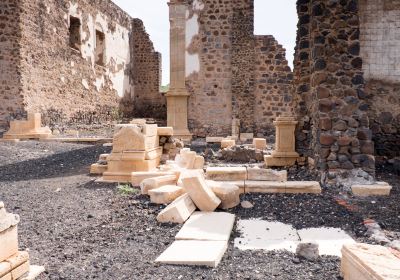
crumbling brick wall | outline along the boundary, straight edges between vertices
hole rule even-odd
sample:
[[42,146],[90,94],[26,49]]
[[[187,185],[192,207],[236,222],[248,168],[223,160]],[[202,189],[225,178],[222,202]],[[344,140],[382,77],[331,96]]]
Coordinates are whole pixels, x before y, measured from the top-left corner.
[[[363,59],[363,68],[366,85],[365,92],[363,97],[369,106],[368,111],[370,122],[370,127],[373,133],[373,140],[375,144],[375,152],[377,156],[391,158],[400,156],[400,48],[400,1],[376,0],[360,0],[360,43],[361,55]],[[373,144],[367,148],[374,149]]]
[[20,4],[20,0],[2,0],[0,3],[0,128],[7,126],[10,119],[24,114],[24,99],[22,93],[22,85],[21,76],[19,71],[21,54],[20,53],[19,43],[21,35],[21,31],[19,23],[21,14]]
[[275,128],[272,123],[277,117],[285,114],[289,114],[293,115],[294,111],[292,100],[292,90],[293,74],[286,59],[286,50],[277,41],[272,35],[265,36],[256,36],[255,45],[256,54],[255,65],[254,85],[255,95],[255,110],[254,115],[255,131],[265,135],[270,135],[275,133]]
[[139,19],[134,19],[132,28],[133,32],[131,39],[132,54],[133,60],[132,74],[134,87],[134,117],[149,117],[162,119],[166,119],[166,98],[160,93],[161,79],[161,54],[154,50],[153,42],[151,41],[149,36],[146,32],[143,22]]
[[[268,85],[268,79],[262,79],[271,70],[263,70],[259,63],[269,64],[275,68],[273,64],[281,62],[287,66],[287,60],[283,57],[275,61],[260,62],[267,50],[257,44],[262,42],[254,34],[254,0],[233,1],[193,0],[188,2],[188,16],[186,28],[186,84],[190,94],[188,116],[190,131],[196,136],[207,136],[211,135],[224,136],[230,135],[232,131],[232,119],[240,119],[240,132],[264,133],[273,127],[272,119],[282,113],[288,113],[292,111],[290,103],[285,103],[280,109],[268,116],[269,112],[264,112],[263,108],[272,107],[277,101],[264,97],[270,94],[280,99],[289,100],[290,96],[288,89],[292,75],[286,72],[287,68],[278,70],[270,75],[281,75],[279,79],[271,79],[272,84]],[[261,90],[260,83],[265,83],[265,90]],[[270,50],[277,56],[279,50]]]

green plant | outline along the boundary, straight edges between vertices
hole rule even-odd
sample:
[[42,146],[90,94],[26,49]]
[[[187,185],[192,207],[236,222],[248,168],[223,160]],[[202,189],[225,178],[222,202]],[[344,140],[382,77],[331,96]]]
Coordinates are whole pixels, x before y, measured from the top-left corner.
[[134,195],[138,193],[138,190],[134,188],[129,184],[118,184],[117,189],[119,194],[125,196]]

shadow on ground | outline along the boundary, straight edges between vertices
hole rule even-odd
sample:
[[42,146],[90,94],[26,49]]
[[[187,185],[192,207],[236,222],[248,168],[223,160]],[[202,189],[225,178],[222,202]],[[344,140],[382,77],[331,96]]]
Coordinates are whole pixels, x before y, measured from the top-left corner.
[[107,151],[105,147],[96,145],[62,153],[55,154],[50,156],[37,159],[28,160],[6,165],[0,167],[0,182],[20,181],[63,177],[85,174],[89,173],[89,166],[96,161],[100,154],[104,153]]

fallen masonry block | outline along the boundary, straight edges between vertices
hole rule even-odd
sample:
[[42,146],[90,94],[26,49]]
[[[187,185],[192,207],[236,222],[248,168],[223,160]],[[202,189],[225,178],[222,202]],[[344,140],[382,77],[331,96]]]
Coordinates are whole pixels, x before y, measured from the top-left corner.
[[207,185],[204,178],[198,175],[197,176],[187,177],[182,179],[182,183],[185,190],[189,195],[197,207],[202,211],[211,212],[215,210],[219,205],[221,201]]
[[107,165],[106,165],[95,163],[96,164],[92,164],[90,168],[90,174],[95,175],[101,175],[105,172],[107,171]]
[[261,150],[265,150],[267,147],[267,143],[266,139],[262,138],[254,138],[253,141],[253,145],[255,148],[256,149]]
[[143,180],[150,178],[158,177],[162,176],[171,175],[176,175],[178,179],[179,175],[177,175],[172,171],[151,171],[149,172],[132,172],[131,175],[131,184],[134,186],[140,186]]
[[228,183],[225,183],[221,184],[214,184],[210,186],[212,190],[221,201],[219,208],[224,209],[230,209],[235,207],[240,204],[240,191],[239,187],[234,184]]
[[237,186],[239,188],[239,192],[240,194],[244,194],[245,192],[245,180],[241,181],[220,181],[206,180],[207,185],[212,188],[215,186],[220,186],[224,184],[229,184]]
[[391,253],[389,249],[382,246],[362,244],[343,245],[342,251],[341,272],[345,280],[376,280],[374,279],[391,280],[400,279],[400,259]]
[[258,168],[254,168],[248,167],[247,170],[247,180],[258,181],[278,181],[283,182],[287,181],[287,171],[285,170],[279,171],[271,169]]
[[209,143],[221,143],[224,138],[222,137],[206,137],[206,142]]
[[180,167],[188,169],[193,169],[194,167],[195,162],[196,158],[196,152],[192,151],[186,151],[182,153],[179,161],[178,164]]
[[0,262],[5,260],[18,253],[18,243],[17,226],[19,222],[19,216],[9,213],[7,213],[4,207],[4,203],[0,201]]
[[291,194],[307,193],[318,194],[322,192],[319,182],[309,181],[290,181],[286,182],[264,181],[245,181],[245,192],[248,193],[293,193]]
[[180,265],[189,265],[200,266],[217,267],[221,260],[227,249],[227,241],[198,241],[190,240],[188,241],[177,241],[173,242],[171,246],[159,256],[156,260],[156,262],[165,264]]
[[286,193],[303,193],[320,194],[322,191],[321,187],[319,183],[320,182],[312,181],[287,181],[289,182],[285,182],[286,188]]
[[236,144],[235,140],[227,139],[225,139],[221,141],[221,149],[230,148],[235,146]]
[[246,179],[245,186],[245,193],[286,193],[286,187],[285,182],[264,181],[247,181]]
[[195,212],[184,225],[178,233],[175,238],[177,240],[192,240],[215,241],[228,241],[230,237],[233,227],[235,220],[235,215],[229,213],[219,212]]
[[194,164],[193,169],[202,169],[204,168],[205,160],[203,156],[196,156]]
[[150,197],[151,202],[157,204],[168,204],[172,202],[177,198],[183,194],[185,193],[184,189],[175,185],[168,185],[158,188],[147,191]]
[[173,127],[158,127],[158,128],[157,132],[159,136],[173,136]]
[[247,172],[246,167],[208,167],[206,171],[206,177],[208,180],[223,181],[237,181],[246,180],[247,178]]
[[144,180],[140,183],[141,193],[145,195],[148,194],[148,191],[154,189],[167,185],[176,185],[177,180],[176,179],[176,175],[163,175],[165,176],[161,176],[152,178],[148,178]]
[[245,142],[248,140],[252,140],[254,137],[254,133],[241,133],[239,139],[240,137],[240,141]]
[[184,194],[175,200],[158,214],[157,221],[163,223],[176,223],[183,224],[190,216],[196,209],[196,207],[191,199],[188,194]]
[[384,182],[377,182],[376,184],[370,185],[354,185],[351,187],[352,191],[355,196],[386,196],[390,195],[390,194],[392,187],[388,184]]
[[198,176],[202,178],[204,178],[205,177],[203,169],[196,169],[190,170],[186,169],[182,169],[180,175],[177,185],[183,187],[183,182],[181,181],[185,178],[191,177]]

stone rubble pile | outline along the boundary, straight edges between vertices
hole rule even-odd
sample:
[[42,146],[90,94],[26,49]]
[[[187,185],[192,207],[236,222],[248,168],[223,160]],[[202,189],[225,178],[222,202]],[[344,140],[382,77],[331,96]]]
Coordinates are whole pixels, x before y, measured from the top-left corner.
[[17,226],[19,222],[19,216],[13,214],[7,213],[3,202],[0,202],[0,280],[29,280],[35,278],[44,271],[44,267],[32,266],[30,265],[28,252],[18,250],[18,241]]

